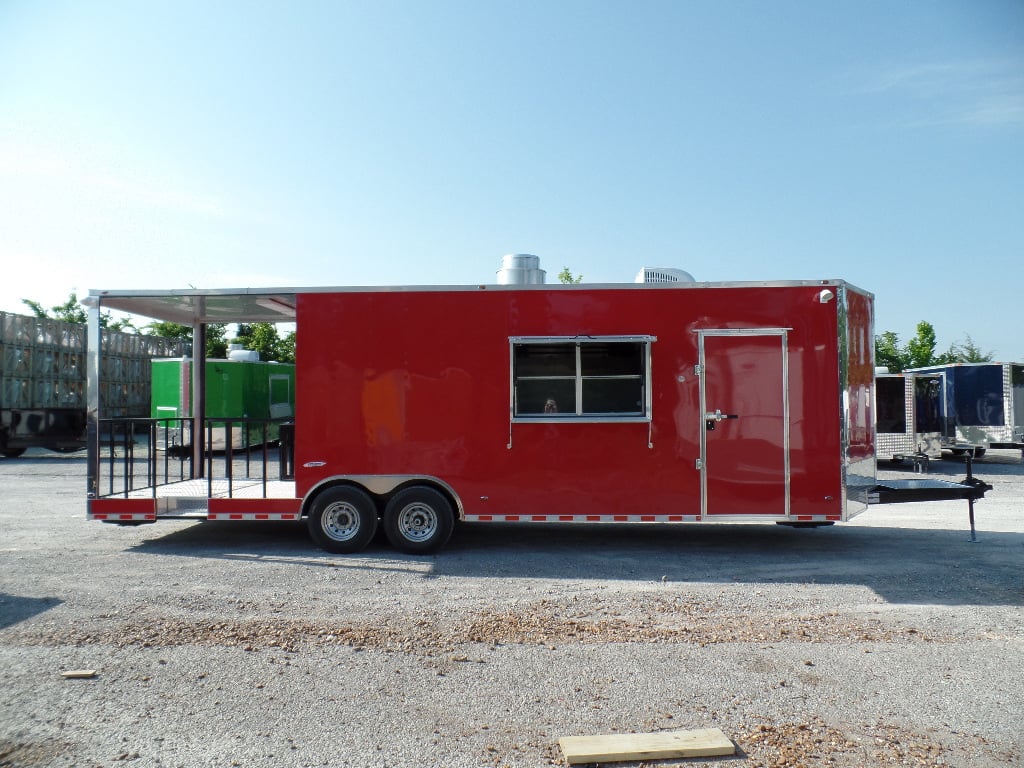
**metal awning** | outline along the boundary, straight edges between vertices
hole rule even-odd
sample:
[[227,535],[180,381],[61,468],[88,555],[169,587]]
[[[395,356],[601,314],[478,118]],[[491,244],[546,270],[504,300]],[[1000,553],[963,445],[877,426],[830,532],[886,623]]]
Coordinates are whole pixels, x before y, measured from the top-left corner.
[[297,289],[265,288],[243,288],[208,290],[192,289],[170,290],[92,290],[85,302],[97,302],[101,311],[110,309],[159,320],[187,325],[210,323],[295,322]]

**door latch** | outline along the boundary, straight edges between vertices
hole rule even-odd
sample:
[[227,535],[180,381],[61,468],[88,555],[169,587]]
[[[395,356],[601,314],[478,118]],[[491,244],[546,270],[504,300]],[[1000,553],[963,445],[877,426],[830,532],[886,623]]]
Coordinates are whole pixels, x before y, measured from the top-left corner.
[[706,431],[713,431],[717,422],[729,419],[739,419],[739,414],[723,414],[719,408],[714,411],[705,413]]

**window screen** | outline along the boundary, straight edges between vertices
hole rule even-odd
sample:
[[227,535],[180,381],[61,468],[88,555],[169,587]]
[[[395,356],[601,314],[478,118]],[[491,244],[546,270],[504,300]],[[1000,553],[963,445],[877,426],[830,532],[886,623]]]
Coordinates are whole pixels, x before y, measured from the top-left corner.
[[634,338],[628,341],[591,338],[576,340],[513,341],[513,413],[515,417],[559,418],[586,417],[647,417],[648,360],[650,341],[638,341]]

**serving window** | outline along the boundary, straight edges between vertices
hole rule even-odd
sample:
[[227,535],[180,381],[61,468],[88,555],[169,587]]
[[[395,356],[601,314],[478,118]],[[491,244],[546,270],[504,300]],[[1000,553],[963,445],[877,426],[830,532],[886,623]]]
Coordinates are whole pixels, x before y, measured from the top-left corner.
[[512,417],[523,420],[542,419],[631,420],[648,419],[650,414],[650,347],[654,337],[620,337],[511,338],[512,392]]

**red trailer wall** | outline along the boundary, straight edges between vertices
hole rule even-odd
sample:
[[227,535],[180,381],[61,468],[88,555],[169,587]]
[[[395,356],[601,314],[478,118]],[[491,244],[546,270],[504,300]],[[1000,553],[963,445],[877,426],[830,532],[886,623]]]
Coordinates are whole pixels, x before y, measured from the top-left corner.
[[[338,475],[430,475],[446,481],[460,496],[467,515],[560,514],[700,515],[701,474],[696,468],[704,422],[698,392],[698,329],[787,328],[790,498],[792,515],[840,515],[843,496],[843,403],[845,382],[841,379],[838,302],[820,303],[819,291],[832,285],[783,286],[566,288],[342,292],[299,294],[296,429],[297,494],[303,497],[321,478]],[[656,335],[652,348],[652,423],[510,422],[510,336]]]

